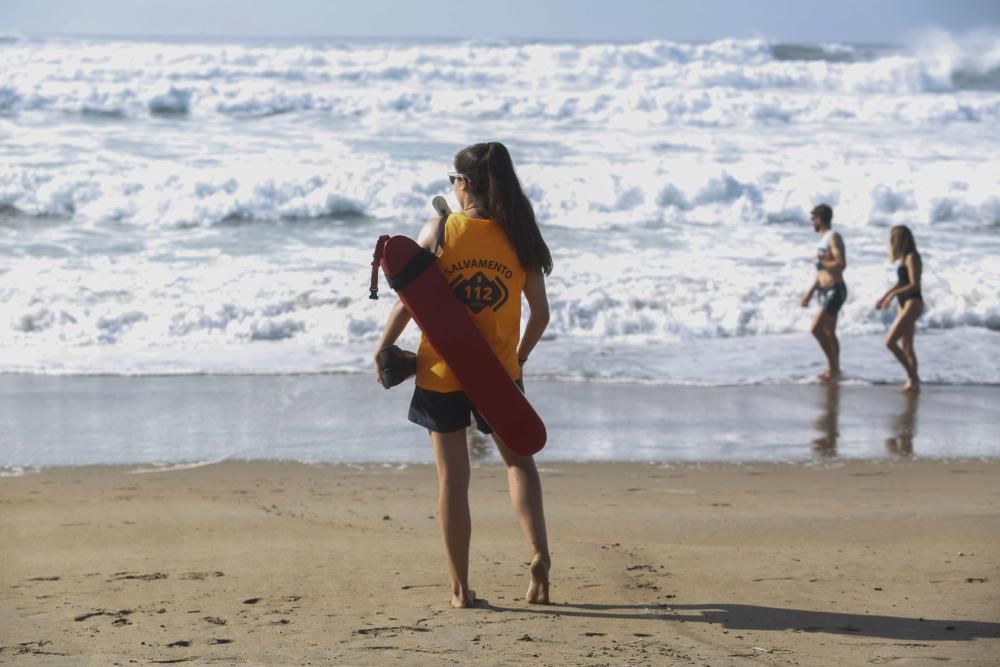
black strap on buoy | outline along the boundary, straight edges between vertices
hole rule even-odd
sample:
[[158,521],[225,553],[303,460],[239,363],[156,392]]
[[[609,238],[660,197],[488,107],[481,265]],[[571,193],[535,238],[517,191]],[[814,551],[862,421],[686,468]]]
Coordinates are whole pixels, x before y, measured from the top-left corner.
[[381,235],[378,239],[373,256],[371,276],[370,293],[369,298],[373,300],[378,300],[378,272],[384,253],[384,247],[389,238],[389,235]]
[[439,254],[443,248],[444,245],[446,224],[449,214],[445,214],[440,216],[438,224],[436,239],[436,245],[434,249],[434,254]]
[[397,275],[386,275],[387,281],[392,289],[398,292],[403,289],[419,276],[422,272],[435,262],[436,257],[433,253],[421,247],[420,250],[406,265]]

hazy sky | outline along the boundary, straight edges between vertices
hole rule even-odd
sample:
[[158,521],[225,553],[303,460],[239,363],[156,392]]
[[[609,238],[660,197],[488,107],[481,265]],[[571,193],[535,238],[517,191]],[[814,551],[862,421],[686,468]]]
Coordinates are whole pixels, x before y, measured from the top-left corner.
[[1000,27],[1000,0],[494,0],[490,2],[457,0],[0,0],[0,33],[55,33],[201,35],[303,35],[413,37],[530,38],[601,40],[675,39],[692,40],[758,36],[783,41],[901,42],[911,33],[933,27],[962,31],[985,26]]

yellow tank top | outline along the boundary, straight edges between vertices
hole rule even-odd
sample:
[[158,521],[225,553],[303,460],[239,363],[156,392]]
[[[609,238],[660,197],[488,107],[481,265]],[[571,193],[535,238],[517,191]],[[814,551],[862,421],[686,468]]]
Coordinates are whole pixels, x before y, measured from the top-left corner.
[[[496,221],[471,218],[461,213],[452,213],[445,223],[443,250],[436,261],[436,265],[472,318],[481,333],[513,380],[520,376],[520,366],[517,359],[517,349],[520,334],[521,298],[525,282],[525,272],[502,227]],[[422,334],[417,354],[416,384],[424,389],[442,393],[460,391],[462,387],[452,371]]]

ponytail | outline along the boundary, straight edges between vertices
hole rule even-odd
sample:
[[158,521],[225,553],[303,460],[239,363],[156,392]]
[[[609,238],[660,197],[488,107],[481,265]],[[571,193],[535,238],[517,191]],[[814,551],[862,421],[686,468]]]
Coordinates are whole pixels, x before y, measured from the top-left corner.
[[552,272],[552,260],[550,252],[541,234],[530,202],[524,193],[507,149],[501,142],[487,142],[473,145],[459,151],[455,158],[455,170],[465,175],[470,192],[478,206],[486,211],[489,217],[500,224],[525,270],[540,270],[547,275]]

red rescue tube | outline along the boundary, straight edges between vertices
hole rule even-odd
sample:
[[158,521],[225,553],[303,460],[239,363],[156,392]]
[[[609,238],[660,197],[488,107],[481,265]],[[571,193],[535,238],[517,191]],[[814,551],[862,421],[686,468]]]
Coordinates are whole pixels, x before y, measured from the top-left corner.
[[381,265],[389,283],[430,342],[455,374],[468,398],[506,446],[520,455],[532,455],[541,450],[546,442],[545,425],[482,336],[464,305],[459,301],[434,263],[435,256],[406,236],[392,236],[384,245]]

